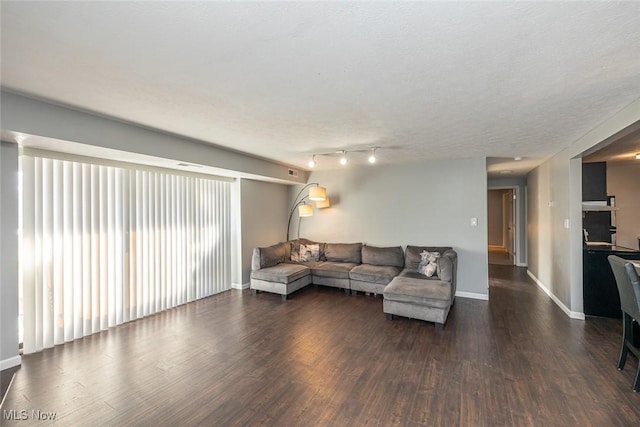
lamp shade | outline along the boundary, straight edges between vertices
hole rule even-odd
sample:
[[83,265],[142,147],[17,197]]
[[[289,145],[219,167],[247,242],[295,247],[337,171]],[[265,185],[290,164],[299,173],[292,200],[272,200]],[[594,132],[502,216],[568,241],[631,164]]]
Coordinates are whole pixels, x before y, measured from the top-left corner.
[[313,210],[311,205],[303,204],[298,207],[298,211],[299,217],[305,217],[312,216],[313,214]]
[[315,203],[316,208],[323,209],[321,208],[326,208],[330,207],[330,202],[328,198],[323,199],[325,200],[320,200],[315,202]]
[[316,187],[311,187],[309,190],[309,199],[314,201],[325,200],[326,198],[326,188],[318,186]]

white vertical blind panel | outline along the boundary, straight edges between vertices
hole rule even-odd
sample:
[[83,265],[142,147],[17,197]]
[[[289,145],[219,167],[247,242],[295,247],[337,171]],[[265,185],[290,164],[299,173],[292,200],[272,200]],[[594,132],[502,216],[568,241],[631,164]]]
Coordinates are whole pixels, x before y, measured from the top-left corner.
[[126,169],[29,156],[20,156],[23,178],[22,206],[21,267],[20,278],[24,295],[24,352],[30,353],[75,339],[197,299],[230,289],[230,199],[231,183],[157,172]]
[[92,235],[91,212],[92,203],[91,180],[91,165],[84,164],[80,166],[82,171],[81,178],[81,182],[82,194],[80,203],[82,211],[82,227],[81,231],[82,247],[82,276],[81,280],[82,296],[81,313],[82,311],[82,322],[81,337],[92,331],[92,322],[91,318],[92,308],[92,267]]
[[65,324],[74,325],[74,313],[73,270],[73,240],[74,236],[73,219],[74,214],[73,209],[73,165],[69,162],[62,162],[62,182],[63,186],[62,227],[63,232],[61,232],[63,249],[61,255],[63,265],[62,276],[62,304],[61,315],[63,319],[61,326],[64,342],[72,341],[74,338],[75,327],[64,328]]
[[70,297],[73,303],[73,312],[71,313],[73,325],[73,339],[79,338],[83,336],[83,314],[82,309],[84,289],[82,283],[82,269],[83,265],[82,258],[83,247],[82,232],[82,226],[83,216],[81,200],[82,192],[82,165],[77,163],[71,164],[68,165],[71,169],[72,201],[71,222],[72,220],[72,243],[70,249],[72,253],[72,282],[70,286],[72,291]]
[[36,259],[40,250],[36,244],[35,230],[36,226],[35,219],[36,206],[35,199],[35,181],[34,158],[20,157],[20,167],[23,175],[22,210],[22,217],[21,230],[28,229],[29,233],[22,232],[20,239],[20,249],[23,253],[20,257],[20,270],[24,272],[19,278],[23,291],[23,351],[32,353],[37,347],[35,340],[36,336],[37,310],[35,282],[36,282],[36,267],[39,263]]

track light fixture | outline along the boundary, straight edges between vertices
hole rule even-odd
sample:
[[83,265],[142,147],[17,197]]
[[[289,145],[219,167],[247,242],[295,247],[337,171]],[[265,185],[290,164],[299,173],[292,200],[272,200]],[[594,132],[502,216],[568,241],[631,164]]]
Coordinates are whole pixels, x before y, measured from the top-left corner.
[[347,156],[347,152],[344,150],[342,150],[342,154],[340,160],[339,159],[340,164],[344,166],[345,165],[348,163]]
[[312,155],[308,163],[308,167],[312,169],[316,167],[318,164],[316,160],[316,156],[325,156],[332,157],[339,156],[339,165],[345,166],[350,162],[350,158],[353,153],[368,153],[368,163],[373,164],[377,163],[377,157],[376,153],[379,147],[370,147],[370,148],[347,150],[338,150],[333,152],[323,153],[316,153]]

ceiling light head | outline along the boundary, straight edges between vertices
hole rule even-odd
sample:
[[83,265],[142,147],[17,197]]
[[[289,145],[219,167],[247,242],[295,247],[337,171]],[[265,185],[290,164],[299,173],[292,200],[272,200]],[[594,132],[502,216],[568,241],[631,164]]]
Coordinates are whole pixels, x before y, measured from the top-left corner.
[[348,162],[347,157],[347,153],[344,149],[343,151],[339,161],[341,165],[345,166]]
[[500,174],[504,175],[508,175],[513,173],[513,171],[511,170],[504,170],[500,171]]
[[376,148],[372,148],[371,154],[368,159],[369,163],[374,164],[376,161],[376,156],[375,154]]
[[314,168],[317,164],[315,160],[315,155],[313,155],[311,160],[308,162],[308,166],[311,168]]
[[636,159],[639,160],[640,160],[640,153],[637,153],[635,156]]
[[518,161],[520,161],[524,158],[520,156],[518,156],[513,158],[515,159],[513,160]]

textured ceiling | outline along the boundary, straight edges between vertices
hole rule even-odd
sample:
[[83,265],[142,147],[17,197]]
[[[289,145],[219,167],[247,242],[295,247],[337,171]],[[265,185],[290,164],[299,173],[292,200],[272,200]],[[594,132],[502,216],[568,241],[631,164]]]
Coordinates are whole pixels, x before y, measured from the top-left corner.
[[[312,153],[377,146],[381,163],[396,163],[458,157],[483,156],[499,158],[525,157],[527,168],[567,146],[640,97],[640,2],[320,3],[122,2],[1,2],[1,84],[7,89],[305,168]],[[320,157],[318,168],[336,168],[336,158]],[[366,155],[352,155],[352,162],[366,162]]]

